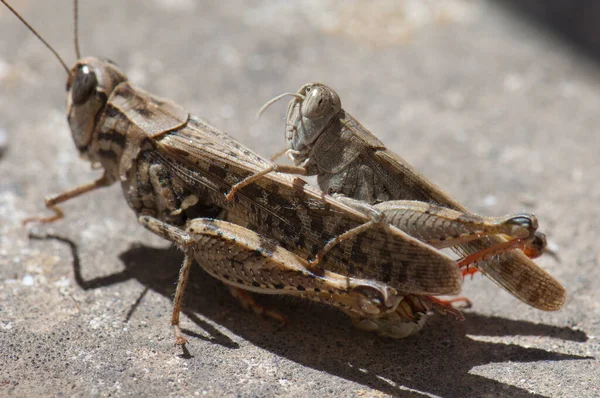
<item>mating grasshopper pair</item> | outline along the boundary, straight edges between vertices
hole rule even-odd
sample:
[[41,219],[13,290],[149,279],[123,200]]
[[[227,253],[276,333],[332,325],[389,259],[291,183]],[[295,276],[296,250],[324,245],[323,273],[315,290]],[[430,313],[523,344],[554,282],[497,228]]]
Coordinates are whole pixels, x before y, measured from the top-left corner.
[[[384,217],[400,210],[406,213],[399,219],[419,221],[410,224],[418,236],[432,236],[439,240],[469,235],[507,234],[518,238],[531,235],[533,229],[522,223],[506,220],[489,222],[471,215],[469,220],[475,227],[468,226],[465,218],[450,216],[444,208],[437,212],[416,203],[395,203],[392,211],[377,208],[386,204],[353,203],[343,199],[325,196],[296,179],[279,174],[270,174],[250,182],[247,178],[272,168],[272,164],[175,104],[133,87],[122,72],[110,62],[95,58],[80,58],[77,63],[67,70],[68,119],[75,143],[82,156],[105,169],[101,179],[47,199],[45,204],[55,212],[55,216],[33,220],[48,222],[61,218],[64,214],[57,204],[120,180],[125,198],[143,226],[181,247],[186,255],[179,279],[172,318],[177,344],[186,343],[179,330],[179,313],[189,270],[194,259],[211,274],[233,288],[237,295],[244,297],[239,289],[263,293],[295,295],[337,306],[349,315],[358,326],[394,336],[403,336],[418,329],[423,314],[432,309],[444,311],[449,309],[430,296],[459,293],[461,285],[461,273],[454,260],[429,245],[389,224]],[[262,309],[246,297],[245,302],[258,311]]]
[[[283,170],[300,175],[316,175],[321,189],[348,204],[357,203],[352,199],[374,204],[383,220],[396,226],[413,236],[437,248],[450,247],[465,258],[459,264],[463,266],[473,265],[516,297],[538,309],[553,311],[561,308],[567,294],[559,282],[529,259],[539,257],[546,247],[545,235],[537,231],[537,221],[533,215],[519,215],[503,218],[487,218],[473,215],[441,189],[422,176],[402,158],[388,150],[383,143],[342,108],[339,96],[331,87],[318,83],[305,84],[297,93],[284,93],[267,102],[259,112],[259,116],[268,106],[286,96],[293,97],[287,109],[285,136],[289,156],[298,167],[274,165],[238,184],[233,191],[271,171]],[[424,222],[438,222],[447,217],[461,225],[454,231],[455,226],[442,225],[432,226],[431,231],[446,231],[443,241],[423,234],[422,220],[416,220],[404,212],[404,206],[420,206],[424,213],[435,213],[437,217]],[[501,226],[505,229],[483,234],[478,229],[487,224]]]

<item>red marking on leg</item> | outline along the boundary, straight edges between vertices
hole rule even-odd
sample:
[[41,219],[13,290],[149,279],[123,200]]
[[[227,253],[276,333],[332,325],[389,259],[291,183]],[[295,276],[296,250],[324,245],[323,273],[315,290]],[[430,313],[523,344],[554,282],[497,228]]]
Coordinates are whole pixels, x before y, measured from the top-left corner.
[[523,250],[527,245],[527,241],[522,238],[515,238],[515,239],[504,242],[490,247],[475,253],[469,255],[460,260],[458,264],[460,268],[468,267],[469,265],[477,263],[477,262],[486,260],[495,255],[511,250],[515,249],[519,249]]
[[467,265],[464,269],[461,270],[463,278],[469,275],[471,275],[471,277],[479,271],[477,268]]

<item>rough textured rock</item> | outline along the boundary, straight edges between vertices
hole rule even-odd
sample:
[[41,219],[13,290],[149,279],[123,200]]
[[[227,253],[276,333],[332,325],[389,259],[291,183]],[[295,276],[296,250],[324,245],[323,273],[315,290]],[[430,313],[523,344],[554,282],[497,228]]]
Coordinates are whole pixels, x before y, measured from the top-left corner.
[[[174,100],[267,156],[283,146],[283,103],[272,107],[258,123],[253,116],[263,102],[282,91],[294,91],[307,81],[322,81],[339,90],[344,106],[393,149],[474,211],[491,216],[520,211],[535,212],[562,262],[544,257],[538,262],[563,282],[569,294],[563,310],[549,314],[529,308],[481,276],[465,283],[464,293],[475,302],[462,324],[450,318],[433,317],[420,335],[398,342],[355,330],[342,314],[320,306],[274,297],[259,297],[260,302],[287,315],[292,323],[283,329],[240,308],[224,287],[196,268],[182,324],[191,336],[188,354],[173,346],[168,325],[171,299],[181,254],[139,227],[116,185],[65,204],[66,220],[32,229],[39,239],[30,239],[19,221],[43,210],[43,197],[90,180],[98,174],[76,155],[64,117],[64,73],[50,53],[7,11],[0,8],[0,129],[6,136],[0,167],[0,395],[17,396],[308,396],[522,396],[591,397],[599,395],[600,276],[597,237],[600,231],[598,138],[600,91],[597,65],[493,2],[457,0],[447,2],[399,1],[366,2],[304,1],[291,2],[247,1],[209,2],[150,0],[143,2],[85,2],[81,6],[81,45],[83,53],[112,58],[143,88]],[[13,2],[15,6],[70,62],[74,61],[69,2]]]

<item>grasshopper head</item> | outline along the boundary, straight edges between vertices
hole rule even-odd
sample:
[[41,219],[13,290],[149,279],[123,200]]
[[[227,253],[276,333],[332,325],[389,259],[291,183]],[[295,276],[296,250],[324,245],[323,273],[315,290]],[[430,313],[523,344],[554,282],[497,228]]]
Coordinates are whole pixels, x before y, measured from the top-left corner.
[[67,105],[68,122],[72,133],[75,144],[83,157],[88,157],[88,148],[92,140],[94,131],[111,93],[119,84],[127,80],[125,74],[109,61],[92,57],[88,57],[79,60],[71,69],[67,81],[67,90],[68,94]]
[[312,145],[323,131],[327,128],[332,120],[338,115],[342,108],[340,99],[337,93],[329,87],[320,83],[310,83],[305,85],[298,91],[298,95],[290,102],[286,119],[286,142],[289,149],[299,152],[300,157],[295,158],[296,163],[300,163],[305,159],[301,159],[303,152],[307,157]]

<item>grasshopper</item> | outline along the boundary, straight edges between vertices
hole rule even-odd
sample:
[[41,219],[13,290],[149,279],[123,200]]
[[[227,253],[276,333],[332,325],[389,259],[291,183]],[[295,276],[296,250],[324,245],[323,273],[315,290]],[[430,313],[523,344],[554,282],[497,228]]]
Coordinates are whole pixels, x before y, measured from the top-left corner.
[[[286,116],[285,137],[289,156],[297,167],[273,165],[234,187],[229,197],[246,184],[272,171],[284,171],[301,175],[316,175],[321,189],[356,207],[361,205],[352,199],[374,204],[375,209],[379,208],[378,216],[416,237],[420,237],[420,231],[411,231],[404,218],[396,216],[415,206],[420,207],[423,213],[443,214],[461,225],[462,233],[453,234],[450,229],[446,235],[453,238],[435,242],[423,235],[423,241],[438,248],[450,247],[464,257],[460,265],[475,264],[476,268],[520,300],[538,309],[552,311],[560,309],[565,301],[565,290],[559,282],[529,259],[541,255],[546,245],[545,235],[537,231],[537,219],[532,215],[524,214],[495,219],[482,217],[469,213],[467,209],[419,173],[403,159],[386,148],[382,142],[342,107],[338,93],[322,83],[310,83],[301,87],[297,93],[284,93],[267,102],[259,111],[259,115],[269,106],[285,96],[292,96]],[[480,229],[489,225],[504,225],[505,230],[484,234]]]
[[[303,182],[283,174],[273,174],[240,190],[234,201],[227,200],[226,195],[234,185],[272,164],[173,102],[153,95],[133,86],[113,62],[95,57],[81,57],[76,43],[77,61],[70,69],[56,52],[5,1],[1,0],[56,55],[67,74],[67,118],[75,145],[82,157],[104,171],[103,175],[94,181],[46,198],[46,205],[54,214],[48,217],[34,217],[25,221],[52,222],[65,217],[59,204],[119,181],[126,200],[144,227],[184,249],[185,259],[180,273],[171,320],[177,344],[186,343],[179,328],[179,314],[190,267],[195,258],[204,269],[242,295],[239,289],[276,294],[290,294],[333,305],[348,313],[358,326],[396,336],[411,333],[421,325],[422,315],[430,310],[453,312],[432,296],[459,293],[461,286],[461,274],[454,260],[394,227],[365,230],[329,249],[316,268],[305,259],[318,255],[327,243],[370,222],[365,214],[309,187]],[[243,301],[257,312],[263,311],[248,298]],[[77,4],[75,0],[75,19],[77,23]],[[436,215],[422,214],[427,219]]]

